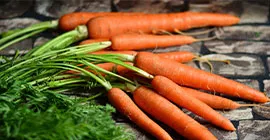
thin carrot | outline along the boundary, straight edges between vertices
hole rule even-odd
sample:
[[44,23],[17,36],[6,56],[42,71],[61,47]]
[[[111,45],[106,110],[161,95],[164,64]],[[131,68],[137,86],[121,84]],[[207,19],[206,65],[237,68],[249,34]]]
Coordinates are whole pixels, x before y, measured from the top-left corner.
[[186,91],[186,93],[200,100],[205,103],[211,107],[215,109],[228,109],[233,110],[231,109],[236,109],[242,106],[242,105],[229,99],[214,95],[203,92],[193,89],[185,87],[181,87]]
[[148,113],[156,119],[166,124],[172,128],[177,132],[183,136],[189,139],[204,140],[212,140],[216,139],[211,132],[210,132],[203,126],[184,113],[176,106],[166,99],[159,95],[153,91],[142,86],[136,89],[133,93],[133,97],[136,104],[143,110]]
[[72,13],[69,13],[62,16],[59,20],[59,28],[64,31],[69,31],[75,29],[77,26],[86,24],[89,20],[95,17],[101,16],[116,15],[123,15],[140,14],[144,14],[142,13],[133,13],[115,12],[76,12]]
[[197,58],[197,57],[194,53],[186,51],[180,51],[176,52],[171,52],[157,53],[155,54],[161,57],[177,61],[178,62],[184,63],[185,62],[189,62],[195,58]]
[[79,43],[79,45],[82,45],[94,43],[106,41],[110,41],[107,39],[87,39],[89,40],[85,40]]
[[187,91],[169,79],[163,76],[155,76],[151,83],[152,87],[162,96],[178,105],[187,109],[196,114],[200,116],[211,123],[223,129],[232,131],[236,129],[235,128],[231,122],[227,119],[214,110],[206,104],[194,97],[186,93]]
[[[121,75],[124,75],[126,73],[130,71],[130,70],[125,67],[117,65],[118,64],[110,63],[101,63],[96,65],[108,71],[115,71]],[[133,65],[133,63],[127,62],[125,63],[132,65]]]
[[178,45],[181,45],[190,44],[197,41],[196,39],[190,36],[178,35],[160,35],[140,34],[119,34],[121,35],[112,36],[111,40],[112,44],[111,48],[114,50],[122,51],[125,50],[139,50],[157,48],[161,48],[170,47]]
[[172,140],[172,139],[168,133],[152,120],[144,113],[140,110],[137,106],[128,95],[124,93],[121,89],[117,88],[113,88],[109,90],[107,95],[110,102],[117,110],[118,111],[128,118],[138,126],[157,138],[157,139],[164,140]]
[[134,64],[140,68],[151,74],[156,75],[161,75],[166,77],[177,83],[177,84],[184,85],[200,89],[208,90],[218,92],[232,96],[234,96],[245,99],[257,102],[265,103],[270,99],[263,94],[263,93],[245,85],[229,79],[198,69],[167,59],[158,56],[151,53],[145,52],[139,52],[136,56]]
[[163,30],[169,32],[173,32],[175,29],[180,30],[186,30],[188,29],[209,26],[227,26],[235,24],[239,22],[239,18],[228,14],[208,13],[184,12],[183,12],[183,13],[159,14],[132,15],[126,16],[109,16],[97,17],[92,19],[87,23],[89,35],[90,38],[110,38],[116,35],[127,33],[144,33],[148,34],[159,30]]

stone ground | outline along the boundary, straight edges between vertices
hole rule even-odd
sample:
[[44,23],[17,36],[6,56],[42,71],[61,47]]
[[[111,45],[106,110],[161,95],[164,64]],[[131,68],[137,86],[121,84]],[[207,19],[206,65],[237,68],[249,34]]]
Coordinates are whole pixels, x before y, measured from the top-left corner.
[[[232,27],[217,28],[208,34],[197,36],[199,39],[216,35],[219,39],[203,42],[199,42],[189,45],[170,47],[172,48],[149,50],[154,52],[175,51],[190,51],[202,55],[206,58],[217,59],[223,59],[230,60],[231,64],[225,64],[222,62],[212,61],[214,67],[213,72],[220,75],[236,80],[261,91],[270,96],[270,78],[269,74],[270,66],[270,29],[269,18],[270,4],[269,0],[248,0],[244,1],[238,0],[201,0],[188,2],[188,0],[127,0],[116,0],[112,1],[108,0],[60,0],[56,1],[50,0],[5,0],[0,2],[0,33],[10,29],[26,27],[31,24],[47,20],[55,19],[68,12],[81,11],[133,11],[153,13],[168,12],[178,12],[187,10],[192,11],[200,11],[229,13],[238,16],[241,20],[240,24]],[[229,132],[218,129],[209,124],[204,120],[188,111],[183,109],[187,113],[206,126],[220,140],[270,140],[270,109],[259,107],[248,107],[230,111],[221,111],[219,112],[232,121],[237,129],[235,132]],[[12,55],[18,48],[23,54],[36,45],[40,45],[59,33],[56,31],[50,31],[16,44],[0,52],[0,55]],[[126,126],[136,133],[138,140],[147,140],[153,138],[119,114],[113,114],[118,124]],[[189,65],[209,71],[209,65],[191,62]],[[183,138],[174,131],[160,123],[176,140]],[[193,30],[189,32],[209,29],[205,29]],[[264,105],[270,107],[269,103]],[[246,102],[239,101],[242,103],[250,103]]]

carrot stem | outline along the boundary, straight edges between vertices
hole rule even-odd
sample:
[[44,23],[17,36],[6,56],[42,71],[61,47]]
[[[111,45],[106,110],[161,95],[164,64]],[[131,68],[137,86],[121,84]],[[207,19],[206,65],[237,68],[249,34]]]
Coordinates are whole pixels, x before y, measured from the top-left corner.
[[5,44],[0,47],[0,50],[2,50],[11,45],[15,43],[23,40],[34,35],[44,31],[45,30],[47,29],[39,29],[41,30],[37,30],[30,33],[24,36],[22,36],[11,41]]
[[[43,31],[50,28],[57,28],[58,24],[58,20],[52,20],[54,21],[39,22],[41,23],[34,24],[24,29],[17,30],[13,30],[12,32],[7,33],[8,35],[3,34],[6,36],[1,39],[0,40],[0,45],[2,45],[2,44],[19,36],[29,32],[33,32],[33,31],[35,32],[39,30],[43,30]],[[24,38],[30,37],[30,35],[25,35],[28,36]],[[13,41],[11,41],[14,43],[17,43]],[[13,43],[9,43],[10,45]]]

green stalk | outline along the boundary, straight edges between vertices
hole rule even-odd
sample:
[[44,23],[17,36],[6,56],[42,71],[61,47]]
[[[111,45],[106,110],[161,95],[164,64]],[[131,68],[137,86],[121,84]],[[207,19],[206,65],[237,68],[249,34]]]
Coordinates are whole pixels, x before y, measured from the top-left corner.
[[[20,67],[24,68],[26,64],[37,63],[35,62],[50,58],[51,57],[65,56],[72,55],[78,55],[87,53],[106,48],[110,46],[112,44],[109,42],[101,42],[103,43],[98,43],[92,44],[82,45],[66,48],[58,50],[50,51],[41,55],[33,57],[25,57],[20,60],[18,60],[14,65],[13,63],[11,67],[9,67],[4,71],[0,72],[0,76],[1,78],[6,74],[16,69],[20,69]],[[6,66],[11,65],[9,62],[5,64],[0,67],[3,68]]]
[[66,74],[64,75],[59,75],[51,77],[45,77],[38,79],[34,81],[28,82],[29,85],[33,85],[32,86],[41,82],[48,81],[50,80],[51,81],[62,79],[73,77],[75,75]]
[[5,44],[0,47],[0,50],[2,50],[11,45],[15,43],[23,40],[34,35],[44,31],[45,30],[47,29],[39,29],[41,30],[37,30],[30,33],[24,36],[22,36],[11,41]]
[[69,38],[72,40],[67,42],[69,42],[68,46],[69,45],[71,44],[69,43],[73,43],[86,38],[88,37],[88,34],[87,27],[83,25],[81,26],[79,26],[75,29],[71,31],[65,33],[57,37],[52,40],[41,46],[36,50],[27,54],[28,57],[28,55],[33,56],[37,56],[42,54],[50,50],[52,50],[60,48],[64,48],[67,46],[62,46],[57,48],[54,46],[58,46],[54,44],[58,44],[59,42],[64,43],[60,41],[67,39],[65,38]]
[[96,70],[100,72],[108,75],[113,76],[117,78],[121,79],[129,83],[134,83],[132,81],[126,78],[112,72],[111,72],[99,67],[100,66],[95,65],[84,60],[83,60],[79,62],[83,62],[81,63],[84,64],[90,67],[91,69]]
[[100,55],[90,55],[89,53],[89,57],[90,57],[106,61],[106,62],[110,62],[120,65],[129,69],[136,72],[142,76],[150,79],[154,78],[153,75],[150,74],[136,67],[130,65],[118,60],[114,60],[106,58],[107,57],[102,57],[102,55],[98,56]]
[[54,81],[49,82],[44,85],[40,87],[38,86],[40,90],[40,91],[45,90],[50,88],[54,88],[59,87],[70,84],[85,82],[85,80],[83,79],[77,79],[74,78],[70,79],[66,79]]
[[[29,32],[34,32],[32,31],[37,32],[35,31],[40,30],[42,29],[43,31],[47,29],[51,28],[53,29],[58,27],[58,20],[52,20],[54,21],[39,22],[41,23],[34,24],[24,29],[14,30],[11,31],[11,34],[9,31],[8,35],[7,35],[1,39],[0,40],[0,45],[2,45],[2,44],[19,36]],[[29,34],[28,37],[30,37]],[[14,43],[16,43],[15,41]]]

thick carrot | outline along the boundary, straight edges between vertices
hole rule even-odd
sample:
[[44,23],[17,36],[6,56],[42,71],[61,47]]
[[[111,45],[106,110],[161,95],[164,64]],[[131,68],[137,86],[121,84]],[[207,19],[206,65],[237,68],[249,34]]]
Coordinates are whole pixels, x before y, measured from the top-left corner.
[[144,14],[142,13],[133,13],[115,12],[76,12],[72,13],[69,13],[62,16],[59,20],[59,28],[64,31],[69,31],[75,29],[77,26],[86,24],[89,20],[95,17],[101,16],[116,15],[125,15],[140,14]]
[[256,90],[245,85],[229,79],[198,69],[167,59],[158,56],[151,53],[145,52],[139,52],[136,56],[134,64],[135,65],[149,73],[155,75],[161,75],[166,77],[177,83],[177,84],[184,85],[200,89],[208,90],[218,92],[232,96],[234,96],[245,99],[257,102],[266,103],[269,99],[264,94]]
[[109,16],[97,17],[92,19],[87,23],[89,35],[90,38],[110,38],[116,35],[127,33],[152,33],[156,31],[162,30],[172,32],[177,29],[178,30],[186,30],[188,29],[209,26],[227,26],[235,24],[239,22],[239,18],[228,14],[208,13],[184,12],[183,12],[183,13],[159,14],[132,15],[126,16]]
[[212,140],[216,139],[211,132],[210,132],[203,126],[184,113],[176,106],[166,99],[159,95],[153,91],[142,86],[138,88],[133,92],[133,97],[136,104],[143,110],[148,113],[156,119],[166,124],[172,128],[177,132],[183,136],[189,139],[204,140]]
[[172,139],[168,133],[152,120],[138,108],[136,104],[134,103],[130,97],[121,90],[117,88],[113,88],[108,91],[108,98],[111,104],[121,113],[128,118],[138,126],[157,138],[157,139],[164,140],[172,140]]
[[125,50],[141,50],[146,49],[161,48],[170,47],[178,45],[181,45],[190,44],[197,41],[196,39],[190,36],[178,35],[160,35],[140,34],[119,34],[121,35],[112,36],[111,41],[112,43],[111,48],[114,50],[122,51]]
[[227,119],[214,110],[206,104],[194,97],[186,93],[187,91],[169,79],[163,76],[155,76],[151,83],[153,88],[162,96],[180,106],[183,107],[200,116],[211,123],[223,129],[232,131],[236,129],[235,128],[231,122]]
[[200,100],[205,103],[209,106],[215,109],[236,109],[240,107],[242,105],[229,99],[214,95],[206,93],[193,89],[185,87],[181,87],[186,91],[186,93]]

